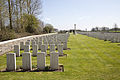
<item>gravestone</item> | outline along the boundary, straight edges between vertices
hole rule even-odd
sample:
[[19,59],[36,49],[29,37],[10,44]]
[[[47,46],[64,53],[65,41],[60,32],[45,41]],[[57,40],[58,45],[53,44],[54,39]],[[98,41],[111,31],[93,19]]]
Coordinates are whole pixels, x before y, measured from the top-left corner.
[[33,45],[37,44],[36,43],[33,39],[32,42],[32,47],[33,49]]
[[55,44],[50,44],[50,52],[55,51]]
[[39,37],[39,42],[42,42],[42,37]]
[[41,40],[38,44],[38,49],[41,50],[42,41]]
[[25,45],[24,48],[24,52],[30,52],[30,45]]
[[24,44],[25,46],[24,42],[20,42],[20,49],[23,50],[24,50]]
[[63,55],[63,45],[62,44],[58,44],[58,51],[59,55]]
[[48,49],[48,42],[46,41],[44,41],[45,46],[46,44],[46,49]]
[[45,70],[45,65],[46,57],[46,53],[44,52],[39,53],[41,52],[37,53],[37,69],[40,70]]
[[63,42],[63,49],[66,50],[67,50],[67,42]]
[[55,70],[58,69],[59,64],[58,61],[59,54],[55,52],[51,52],[50,55],[50,66],[51,70]]
[[7,69],[5,70],[10,71],[16,71],[16,54],[14,53],[10,53],[6,54],[7,56]]
[[19,57],[20,55],[20,49],[19,45],[14,45],[14,53],[16,53],[16,56]]
[[30,41],[26,41],[25,44],[26,45],[30,45]]
[[45,52],[46,54],[47,55],[46,51],[47,52],[46,46],[47,45],[43,44],[41,46],[41,52]]
[[57,48],[58,50],[58,45],[61,44],[61,41],[57,41]]
[[27,52],[23,52],[25,53],[22,53],[22,62],[23,70],[27,71],[28,70],[32,70],[32,64],[31,57],[31,53]]
[[33,47],[33,56],[37,56],[38,49],[38,45],[34,44]]
[[39,40],[37,39],[39,38],[35,39],[36,44],[38,44]]

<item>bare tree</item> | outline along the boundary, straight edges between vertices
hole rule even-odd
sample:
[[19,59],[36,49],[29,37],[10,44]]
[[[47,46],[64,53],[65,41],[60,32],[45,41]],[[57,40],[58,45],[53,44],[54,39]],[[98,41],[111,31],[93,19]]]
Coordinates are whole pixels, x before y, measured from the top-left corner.
[[12,18],[11,5],[11,0],[8,0],[9,12],[9,19],[10,25],[10,29],[13,29],[12,24]]
[[6,0],[0,0],[0,27],[1,31],[2,29],[5,25],[4,21],[5,23],[4,19],[5,20],[7,12],[7,8],[5,7],[7,7],[6,2]]
[[27,6],[27,10],[26,10],[28,14],[32,14],[35,15],[39,14],[43,11],[41,10],[42,8],[42,1],[40,0],[26,0]]

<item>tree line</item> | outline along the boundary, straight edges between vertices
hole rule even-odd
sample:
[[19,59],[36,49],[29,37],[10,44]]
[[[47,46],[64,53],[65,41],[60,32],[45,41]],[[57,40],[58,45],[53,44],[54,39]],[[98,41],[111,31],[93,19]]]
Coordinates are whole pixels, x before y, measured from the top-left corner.
[[[6,28],[13,29],[17,30],[15,31],[22,30],[24,31],[26,27],[27,29],[28,25],[30,27],[34,27],[32,26],[36,23],[37,24],[41,23],[39,24],[43,23],[42,22],[36,18],[36,16],[41,14],[42,10],[42,1],[40,0],[0,0],[0,30],[2,30]],[[26,25],[27,23],[27,27]]]
[[[48,33],[52,32],[53,28],[54,27],[50,24],[44,25],[44,22],[39,19],[38,20],[38,16],[40,16],[42,12],[42,1],[40,0],[0,0],[0,41],[16,38],[16,36],[13,36],[17,33],[21,33],[23,35],[26,33],[39,34],[44,33]],[[47,27],[44,27],[45,26]]]

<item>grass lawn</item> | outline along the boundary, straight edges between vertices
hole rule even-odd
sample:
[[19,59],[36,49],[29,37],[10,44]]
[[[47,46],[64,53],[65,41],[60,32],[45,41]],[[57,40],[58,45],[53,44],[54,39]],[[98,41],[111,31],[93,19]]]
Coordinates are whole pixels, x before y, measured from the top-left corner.
[[[120,47],[118,44],[120,43],[111,43],[108,41],[99,40],[94,38],[88,37],[84,35],[71,35],[69,39],[68,46],[68,48],[71,48],[71,50],[65,50],[64,53],[69,55],[66,57],[60,57],[59,59],[59,63],[64,65],[64,68],[65,72],[0,72],[0,80],[120,80]],[[4,68],[6,68],[6,55],[2,55],[1,57],[0,55],[0,70]],[[22,59],[23,58],[19,57],[17,59],[17,65],[22,65]],[[37,64],[36,57],[32,57],[33,65],[35,65]],[[48,64],[50,63],[50,59],[48,56],[47,59],[46,63]]]

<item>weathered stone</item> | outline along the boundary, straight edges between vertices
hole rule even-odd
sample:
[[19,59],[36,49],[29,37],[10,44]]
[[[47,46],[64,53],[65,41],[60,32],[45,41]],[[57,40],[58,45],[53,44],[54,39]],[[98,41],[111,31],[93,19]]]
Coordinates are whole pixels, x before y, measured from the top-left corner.
[[[40,35],[36,35],[24,37],[16,39],[6,41],[0,42],[0,46],[2,46],[0,50],[0,55],[1,55],[7,52],[12,51],[14,50],[14,46],[12,45],[17,45],[21,43],[19,42],[24,42],[28,40],[28,39],[31,40],[36,37],[42,37],[47,35],[51,36],[56,34],[58,33],[49,33],[51,34]],[[21,50],[21,45],[20,48]],[[24,50],[24,47],[23,48]]]
[[50,52],[55,51],[55,44],[50,44]]
[[41,40],[38,44],[38,49],[41,50],[42,41]]
[[24,52],[30,52],[30,45],[25,45],[24,48]]
[[57,41],[57,48],[58,50],[58,45],[62,43],[59,41]]
[[42,37],[39,37],[39,42],[42,42]]
[[38,45],[34,44],[33,47],[33,56],[37,56],[38,49]]
[[59,55],[59,54],[55,52],[51,52],[50,55],[50,67],[53,71],[54,70],[58,69],[59,63],[58,64],[59,57],[58,59]]
[[42,53],[37,53],[37,69],[40,70],[45,70],[45,66],[46,54],[45,52],[40,52]]
[[30,40],[26,40],[29,42],[30,42]]
[[20,42],[20,49],[23,50],[24,48],[24,44],[25,46],[24,42]]
[[36,44],[38,44],[39,40],[37,39],[35,39]]
[[46,45],[46,49],[48,49],[48,42],[46,41],[43,43]]
[[8,53],[7,56],[7,71],[16,71],[16,54],[14,53]]
[[19,57],[20,55],[20,49],[19,45],[14,45],[14,53],[16,53],[16,56]]
[[30,43],[31,42],[27,41],[26,40],[25,45],[30,45]]
[[33,39],[32,42],[32,48],[33,46],[33,45],[37,44],[36,43]]
[[46,50],[46,46],[47,45],[43,44],[41,46],[41,52],[45,52],[46,54],[47,48]]
[[58,51],[59,55],[63,55],[63,45],[62,44],[58,44]]
[[67,50],[67,42],[63,42],[63,49],[66,50]]
[[27,52],[23,52],[25,53],[22,53],[22,60],[23,70],[32,70],[32,64],[31,57],[31,53]]

